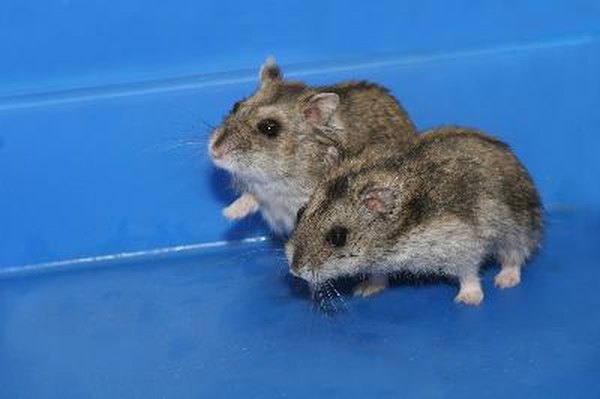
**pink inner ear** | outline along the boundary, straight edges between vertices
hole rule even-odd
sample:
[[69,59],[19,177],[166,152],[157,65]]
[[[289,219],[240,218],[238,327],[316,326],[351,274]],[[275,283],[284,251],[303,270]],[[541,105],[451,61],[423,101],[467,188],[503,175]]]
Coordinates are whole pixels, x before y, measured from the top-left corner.
[[321,119],[321,112],[319,108],[315,103],[311,103],[309,106],[304,109],[304,116],[307,121],[311,123],[318,124]]
[[308,101],[303,110],[303,114],[308,122],[315,125],[319,125],[327,123],[329,118],[332,116],[339,104],[339,98],[337,94],[331,93],[320,93],[312,96]]
[[383,210],[384,206],[383,202],[379,196],[374,193],[369,192],[365,195],[363,199],[363,204],[367,210],[371,212],[375,212],[379,213]]
[[372,188],[362,195],[362,201],[363,205],[369,212],[380,213],[388,213],[393,209],[394,205],[394,198],[393,191],[389,188]]

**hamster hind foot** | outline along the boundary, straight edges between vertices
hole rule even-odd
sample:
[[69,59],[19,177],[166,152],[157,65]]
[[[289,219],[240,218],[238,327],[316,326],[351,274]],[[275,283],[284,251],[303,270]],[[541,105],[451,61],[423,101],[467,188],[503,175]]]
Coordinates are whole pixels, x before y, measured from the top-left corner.
[[384,275],[371,275],[368,279],[362,282],[355,287],[354,292],[354,296],[366,297],[377,294],[383,291],[388,285],[388,277]]
[[228,219],[233,220],[242,219],[250,214],[255,212],[259,209],[259,205],[253,194],[246,193],[241,196],[235,201],[223,210],[223,215]]
[[503,289],[508,288],[512,288],[520,283],[521,275],[521,267],[510,264],[509,265],[503,264],[500,272],[496,275],[495,279],[495,283],[496,287]]
[[479,278],[476,276],[466,276],[460,278],[460,289],[457,295],[454,300],[457,303],[462,303],[467,305],[478,306],[482,301],[484,296]]

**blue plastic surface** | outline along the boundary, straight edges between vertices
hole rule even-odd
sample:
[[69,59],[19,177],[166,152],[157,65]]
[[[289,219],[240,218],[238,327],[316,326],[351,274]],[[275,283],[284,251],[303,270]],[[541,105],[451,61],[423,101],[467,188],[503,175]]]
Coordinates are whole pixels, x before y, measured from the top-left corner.
[[[600,134],[600,5],[599,1],[499,2],[388,1],[371,6],[334,1],[254,2],[140,2],[8,1],[0,13],[0,330],[0,398],[365,397],[600,397],[600,290],[600,208]],[[211,124],[217,124],[234,101],[254,91],[258,66],[268,54],[276,54],[287,76],[323,84],[353,78],[374,80],[391,88],[422,130],[445,122],[479,127],[507,141],[532,172],[548,211],[549,226],[544,248],[525,273],[522,286],[502,292],[492,287],[493,270],[484,272],[485,303],[477,310],[453,304],[454,287],[439,283],[419,285],[404,283],[371,300],[346,298],[347,315],[332,318],[313,312],[305,289],[288,277],[280,245],[260,238],[268,233],[258,217],[235,225],[223,220],[219,210],[233,197],[227,176],[213,169],[206,155],[206,140]]]
[[600,224],[598,215],[555,215],[550,221],[545,250],[524,272],[522,285],[504,292],[493,288],[493,269],[484,274],[485,301],[479,309],[454,305],[455,287],[439,284],[396,287],[370,299],[346,298],[347,314],[331,318],[312,310],[307,292],[289,280],[281,253],[266,244],[247,245],[174,260],[158,260],[73,272],[56,273],[0,281],[0,349],[2,368],[0,380],[2,398],[281,398],[329,397],[334,398],[458,398],[599,398],[600,330],[598,281],[600,277],[598,236]]

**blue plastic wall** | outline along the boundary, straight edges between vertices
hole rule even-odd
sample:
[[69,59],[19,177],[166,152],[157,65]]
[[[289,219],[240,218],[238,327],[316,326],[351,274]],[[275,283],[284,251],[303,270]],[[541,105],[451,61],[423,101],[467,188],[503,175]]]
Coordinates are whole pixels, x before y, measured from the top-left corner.
[[598,32],[598,3],[590,0],[557,0],[549,4],[539,1],[476,2],[465,0],[446,2],[437,0],[413,1],[380,1],[373,5],[349,1],[246,1],[182,0],[170,6],[161,1],[120,1],[118,5],[99,0],[78,1],[74,0],[3,0],[0,16],[0,55],[0,91],[9,94],[136,82],[142,80],[225,72],[253,68],[269,54],[276,54],[284,64],[313,64],[319,62],[347,63],[351,60],[372,60],[382,56],[402,57],[477,48],[510,45],[541,41],[546,42]]
[[98,1],[4,1],[0,18],[0,221],[0,267],[13,266],[177,245],[208,242],[263,234],[250,225],[231,226],[221,218],[219,210],[230,196],[219,184],[204,151],[209,124],[218,124],[233,101],[252,92],[258,67],[268,54],[275,54],[289,76],[317,83],[364,77],[389,86],[422,128],[444,123],[478,126],[510,142],[531,169],[548,205],[576,206],[595,203],[600,197],[599,166],[595,159],[598,145],[600,62],[597,32],[600,5],[591,1],[522,2],[384,2],[371,6],[341,2],[180,2],[169,7],[162,2],[120,2],[118,6]]
[[[386,1],[369,3],[346,1],[148,1],[4,0],[0,6],[0,278],[0,296],[0,398],[87,397],[403,397],[457,397],[467,394],[477,397],[600,397],[600,326],[596,315],[600,300],[596,288],[599,275],[600,193],[600,2],[591,0],[523,1]],[[420,289],[401,287],[370,301],[348,303],[353,321],[327,321],[309,312],[306,293],[290,289],[280,248],[267,243],[227,244],[240,239],[262,237],[268,233],[258,217],[235,225],[223,219],[219,210],[233,198],[227,177],[213,168],[205,152],[210,125],[218,124],[233,102],[255,90],[258,67],[270,53],[276,56],[287,77],[325,84],[345,79],[371,79],[391,88],[421,129],[448,123],[479,127],[507,141],[530,169],[549,213],[548,243],[526,277],[533,282],[506,294],[493,290],[489,273],[484,284],[491,293],[482,310],[462,309],[451,303],[454,288],[438,284]],[[35,272],[53,268],[61,273],[43,276]],[[196,257],[170,257],[177,250]],[[100,269],[111,262],[119,267]]]

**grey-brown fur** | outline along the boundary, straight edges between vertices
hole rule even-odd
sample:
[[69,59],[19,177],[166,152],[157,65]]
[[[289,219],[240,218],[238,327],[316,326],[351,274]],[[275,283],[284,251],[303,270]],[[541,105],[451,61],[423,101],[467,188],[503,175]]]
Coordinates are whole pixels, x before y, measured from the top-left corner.
[[[400,271],[443,274],[459,279],[462,288],[456,300],[475,305],[483,298],[477,276],[480,265],[487,259],[494,257],[503,267],[496,280],[497,285],[504,288],[516,285],[520,278],[520,268],[539,245],[542,232],[542,209],[538,194],[528,173],[506,144],[476,131],[454,127],[444,127],[424,133],[408,151],[399,155],[392,150],[377,154],[367,154],[344,162],[315,191],[303,212],[288,248],[291,272],[315,284],[332,278],[361,274],[377,276],[380,286],[373,289],[373,284],[364,283],[359,293],[368,295],[385,287],[383,276]],[[325,240],[329,231],[340,226],[348,230],[346,244],[338,249]]]
[[[330,86],[314,87],[303,83],[283,80],[279,67],[272,61],[268,61],[260,71],[260,87],[254,95],[235,104],[221,126],[216,129],[209,145],[209,150],[216,165],[232,173],[242,191],[244,200],[239,200],[224,211],[230,218],[240,218],[255,210],[260,210],[272,229],[278,233],[288,234],[293,227],[296,213],[300,206],[305,203],[316,186],[340,159],[354,156],[367,148],[382,146],[393,146],[400,152],[404,151],[415,137],[415,129],[407,114],[386,89],[372,83],[351,81]],[[281,127],[278,137],[267,137],[258,130],[258,124],[267,119],[275,119]]]

